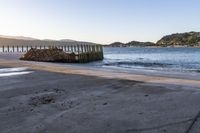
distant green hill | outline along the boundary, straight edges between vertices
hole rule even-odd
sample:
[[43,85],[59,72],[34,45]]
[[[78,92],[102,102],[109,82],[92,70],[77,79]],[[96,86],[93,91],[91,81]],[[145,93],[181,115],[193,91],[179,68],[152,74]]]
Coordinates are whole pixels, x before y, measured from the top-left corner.
[[200,32],[188,32],[184,33],[178,33],[170,35],[165,36],[156,43],[148,42],[144,42],[134,41],[127,43],[116,42],[105,46],[110,47],[200,47]]
[[200,46],[200,32],[188,32],[184,33],[179,33],[165,36],[156,43],[157,46],[166,47],[170,47],[170,46],[174,47],[172,46],[176,47],[180,46],[181,47],[195,47]]
[[155,46],[155,43],[149,42],[142,42],[136,41],[132,41],[128,43],[115,42],[111,44],[105,46],[110,47],[148,47]]

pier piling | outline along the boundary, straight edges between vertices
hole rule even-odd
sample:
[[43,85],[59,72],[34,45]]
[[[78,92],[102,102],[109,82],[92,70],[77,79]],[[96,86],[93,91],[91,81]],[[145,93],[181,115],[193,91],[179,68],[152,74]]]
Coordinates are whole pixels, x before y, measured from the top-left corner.
[[71,45],[65,45],[55,46],[54,44],[46,46],[47,45],[33,45],[35,46],[22,45],[18,44],[20,45],[6,45],[0,46],[1,51],[0,52],[23,52],[27,52],[31,49],[48,49],[57,48],[65,52],[70,54],[70,53],[75,55],[75,59],[71,58],[73,57],[71,56],[68,57],[68,62],[73,63],[71,62],[82,63],[92,62],[91,61],[103,60],[103,46],[101,45],[87,45],[83,44]]

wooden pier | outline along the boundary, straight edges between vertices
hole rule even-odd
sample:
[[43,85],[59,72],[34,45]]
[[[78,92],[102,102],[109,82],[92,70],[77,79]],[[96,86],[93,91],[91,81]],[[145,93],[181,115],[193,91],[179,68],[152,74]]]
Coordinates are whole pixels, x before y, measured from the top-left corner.
[[103,60],[103,47],[102,45],[94,44],[95,45],[91,44],[91,45],[80,44],[74,45],[74,44],[72,45],[58,45],[60,46],[52,45],[32,45],[34,46],[26,45],[6,45],[0,46],[0,52],[7,53],[25,53],[29,51],[31,49],[50,49],[55,48],[60,49],[65,52],[69,54],[73,54],[75,55],[75,59],[74,62],[81,63],[91,62],[92,61]]

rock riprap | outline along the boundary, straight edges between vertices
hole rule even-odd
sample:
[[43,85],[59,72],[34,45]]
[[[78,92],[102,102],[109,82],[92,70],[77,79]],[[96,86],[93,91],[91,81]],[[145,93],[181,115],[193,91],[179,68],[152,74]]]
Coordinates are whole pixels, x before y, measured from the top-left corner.
[[30,49],[27,53],[23,55],[24,56],[19,59],[22,60],[33,61],[48,62],[64,62],[68,63],[77,62],[75,53],[67,53],[65,52],[61,49],[56,48],[46,49],[37,49],[31,48],[33,49]]

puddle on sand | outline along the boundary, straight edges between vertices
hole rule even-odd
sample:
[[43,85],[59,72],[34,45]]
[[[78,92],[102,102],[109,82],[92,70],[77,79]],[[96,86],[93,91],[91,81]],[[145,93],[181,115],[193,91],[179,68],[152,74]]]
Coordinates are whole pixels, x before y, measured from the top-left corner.
[[34,71],[29,71],[28,68],[24,67],[20,67],[16,68],[1,68],[0,71],[0,77],[5,77],[19,75],[23,75],[32,73]]

